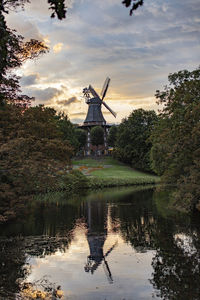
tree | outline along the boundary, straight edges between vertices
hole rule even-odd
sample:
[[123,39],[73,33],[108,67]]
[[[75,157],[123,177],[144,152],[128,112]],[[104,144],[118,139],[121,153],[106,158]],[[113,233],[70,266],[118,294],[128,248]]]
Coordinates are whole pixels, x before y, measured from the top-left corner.
[[87,139],[87,135],[85,130],[81,129],[77,129],[79,128],[75,129],[75,135],[78,142],[78,150],[80,150],[85,146]]
[[161,175],[163,182],[173,184],[179,187],[176,196],[177,204],[188,210],[196,204],[200,196],[199,180],[200,176],[199,168],[200,164],[200,148],[199,144],[200,134],[200,67],[192,72],[185,70],[169,75],[168,79],[170,85],[165,87],[164,91],[157,91],[156,95],[159,104],[165,105],[159,117],[159,121],[156,126],[151,138],[153,145],[151,152],[152,164],[154,171]]
[[61,138],[64,140],[68,140],[69,142],[72,146],[74,150],[74,152],[77,152],[79,149],[79,142],[76,135],[76,129],[75,125],[72,124],[69,119],[68,116],[63,113],[59,113],[59,114],[55,116],[59,130],[61,134]]
[[92,145],[96,146],[103,145],[104,143],[104,131],[102,127],[100,126],[96,126],[92,128],[91,131],[91,141]]
[[117,136],[117,126],[113,125],[110,129],[109,131],[108,138],[108,145],[112,147],[116,146],[115,145],[116,140]]
[[130,14],[131,15],[132,15],[134,10],[137,10],[139,6],[142,6],[144,2],[143,0],[125,0],[121,2],[127,7],[130,7],[131,5]]
[[42,42],[32,39],[26,42],[23,42],[23,37],[15,33],[15,31],[9,29],[6,24],[5,19],[1,11],[0,12],[0,34],[1,38],[0,43],[0,105],[6,102],[11,103],[27,105],[34,99],[24,95],[20,95],[20,90],[19,79],[21,78],[12,73],[12,71],[19,67],[28,59],[33,59],[38,57],[48,51],[48,47]]
[[138,109],[133,111],[128,118],[124,119],[118,127],[117,134],[117,139],[115,145],[116,149],[115,150],[115,154],[117,158],[124,162],[128,163],[132,165],[136,168],[141,169],[147,171],[151,171],[150,160],[150,155],[151,143],[149,139],[153,128],[157,120],[157,116],[155,111],[146,111],[142,109]]
[[[65,0],[47,0],[47,1],[50,5],[49,9],[50,9],[53,11],[51,15],[52,19],[53,18],[56,16],[61,20],[66,17],[66,12],[67,12],[65,4]],[[0,6],[0,10],[4,12],[5,13],[9,13],[7,12],[11,9],[16,9],[20,7],[23,9],[24,9],[24,4],[32,2],[29,0],[2,0]]]

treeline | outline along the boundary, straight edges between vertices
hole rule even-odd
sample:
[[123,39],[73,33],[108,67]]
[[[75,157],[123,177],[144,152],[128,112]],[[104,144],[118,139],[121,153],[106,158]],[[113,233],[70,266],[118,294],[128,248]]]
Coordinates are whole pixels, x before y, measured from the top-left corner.
[[[64,189],[71,190],[80,188],[85,179],[81,173],[70,171],[71,158],[81,147],[85,142],[86,136],[84,132],[74,126],[64,114],[58,114],[54,109],[41,106],[31,107],[31,104],[34,99],[22,94],[20,88],[19,76],[16,76],[15,70],[21,67],[23,63],[29,59],[35,59],[49,51],[48,47],[43,42],[32,39],[25,41],[23,37],[7,26],[5,14],[12,10],[24,5],[27,1],[3,1],[0,5],[0,115],[0,222],[5,221],[15,216],[18,208],[23,207],[24,197],[27,199],[26,195],[37,192],[44,192],[50,190]],[[54,7],[55,13],[59,17],[59,11]]]
[[113,155],[120,160],[129,164],[136,168],[150,172],[154,172],[160,176],[163,183],[172,185],[176,187],[176,191],[173,195],[174,199],[174,204],[180,208],[188,211],[196,207],[200,210],[200,112],[200,67],[191,72],[186,70],[169,75],[169,86],[165,87],[164,91],[156,91],[156,97],[162,108],[158,115],[153,111],[147,111],[140,109],[133,111],[128,118],[124,119],[119,126],[113,126],[110,130],[108,140],[110,146],[114,147]]
[[14,214],[12,207],[16,207],[15,203],[21,196],[37,192],[45,192],[50,190],[71,189],[82,187],[83,176],[77,172],[71,171],[71,158],[82,146],[85,143],[86,135],[84,131],[74,126],[64,114],[57,114],[54,109],[42,106],[30,107],[25,108],[19,105],[5,103],[0,105],[0,196],[1,200],[0,205],[0,215],[2,214],[5,219]]

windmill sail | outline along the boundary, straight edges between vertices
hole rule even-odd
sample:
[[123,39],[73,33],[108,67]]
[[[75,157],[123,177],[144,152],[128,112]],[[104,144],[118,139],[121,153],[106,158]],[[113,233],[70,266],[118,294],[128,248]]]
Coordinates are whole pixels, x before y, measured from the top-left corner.
[[[110,111],[112,115],[116,118],[116,113],[102,100],[105,98],[108,88],[110,82],[110,78],[107,77],[104,84],[103,88],[101,92],[102,98],[100,98],[100,97],[93,87],[90,84],[89,87],[84,89],[83,92],[86,99],[86,103],[89,104],[89,107],[87,116],[84,122],[84,124],[86,123],[103,122],[103,124],[106,122],[104,118],[103,117],[101,110],[101,104],[102,104]],[[94,97],[92,98],[90,98],[89,94],[90,94]]]
[[102,100],[102,104],[112,113],[115,118],[116,118],[116,113],[103,101]]
[[100,99],[99,95],[97,93],[91,85],[89,85],[89,88],[88,88],[93,96],[94,97],[96,97]]
[[102,100],[103,102],[103,98],[104,99],[107,92],[108,87],[110,82],[110,78],[108,76],[105,81],[101,92]]

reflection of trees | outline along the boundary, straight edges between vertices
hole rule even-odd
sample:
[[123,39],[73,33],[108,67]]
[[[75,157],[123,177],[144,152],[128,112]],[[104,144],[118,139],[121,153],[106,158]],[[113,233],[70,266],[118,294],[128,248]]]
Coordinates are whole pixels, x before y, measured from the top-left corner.
[[157,251],[155,256],[152,261],[152,265],[154,270],[151,282],[155,288],[159,290],[160,295],[163,299],[178,300],[176,299],[187,300],[194,300],[199,299],[200,291],[200,246],[199,242],[200,240],[200,232],[194,231],[185,226],[184,231],[182,227],[182,234],[177,234],[177,226],[169,226],[165,228],[161,225],[157,238]]
[[63,291],[61,290],[61,286],[51,282],[45,275],[44,277],[31,283],[26,282],[22,283],[20,288],[20,292],[17,296],[18,300],[23,299],[21,300],[40,299],[52,300],[61,299],[63,295]]
[[[200,291],[200,228],[196,227],[200,220],[191,219],[188,217],[184,217],[175,213],[164,214],[163,210],[166,210],[166,196],[162,193],[156,193],[156,199],[160,206],[158,212],[152,199],[152,192],[148,191],[142,191],[129,195],[112,207],[112,220],[118,219],[120,223],[120,231],[125,241],[128,242],[138,251],[156,250],[156,253],[152,261],[153,273],[150,281],[162,299],[169,300],[195,300],[199,299]],[[127,204],[132,200],[131,205]],[[162,213],[159,213],[162,206]]]
[[40,236],[36,237],[15,238],[3,239],[0,240],[1,245],[0,250],[0,298],[7,299],[8,295],[12,300],[12,294],[18,292],[20,288],[20,284],[27,276],[30,272],[30,268],[27,258],[28,260],[29,255],[34,256],[38,256],[42,257],[46,255],[50,255],[54,253],[58,250],[65,251],[68,246],[70,241],[70,237],[57,237]]
[[[107,262],[107,257],[114,248],[115,244],[105,251],[104,246],[107,236],[107,218],[109,210],[110,221],[109,225],[111,230],[119,230],[124,240],[129,243],[138,251],[157,250],[152,262],[153,272],[150,282],[164,300],[198,300],[200,293],[200,236],[199,215],[190,219],[174,214],[164,213],[165,201],[164,194],[154,194],[157,198],[155,203],[152,199],[153,190],[144,190],[132,193],[130,192],[116,196],[110,191],[109,196],[97,194],[89,201],[83,201],[76,205],[67,203],[61,206],[56,202],[49,203],[45,202],[30,207],[30,215],[6,227],[1,227],[2,235],[9,236],[15,231],[15,237],[3,238],[0,241],[0,299],[15,299],[6,292],[14,293],[19,290],[19,279],[24,280],[30,271],[27,258],[31,255],[43,257],[54,253],[58,250],[63,251],[68,247],[73,237],[73,229],[77,219],[85,220],[87,227],[87,238],[90,251],[85,270],[93,274],[100,265],[104,265],[109,282],[112,282],[112,274]],[[25,237],[19,239],[20,234]],[[157,202],[160,206],[158,210]],[[187,241],[184,239],[188,236]]]
[[1,239],[0,244],[1,245],[0,250],[0,299],[8,299],[6,298],[12,299],[12,293],[16,292],[18,287],[18,282],[17,282],[19,278],[20,278],[24,279],[28,272],[28,268],[25,267],[25,258],[26,260],[24,244],[22,240],[20,239],[14,239],[10,238],[12,239]]
[[164,191],[154,193],[155,203],[158,203],[159,215],[157,211],[157,228],[155,238],[155,246],[157,250],[156,254],[152,261],[153,271],[151,282],[155,288],[159,290],[160,296],[164,299],[175,300],[179,299],[184,300],[194,300],[199,299],[200,292],[200,288],[199,284],[200,280],[200,231],[198,226],[199,220],[194,220],[194,216],[190,218],[186,216],[179,215],[172,211],[167,212],[166,205],[167,194],[164,198]]
[[[0,298],[6,299],[10,297],[9,299],[15,299],[13,293],[19,292],[20,286],[20,282],[25,279],[30,270],[30,266],[28,264],[28,259],[29,255],[34,256],[43,256],[52,254],[59,250],[64,252],[70,243],[73,235],[72,231],[77,215],[78,217],[79,212],[78,208],[68,205],[64,205],[61,207],[55,204],[48,205],[47,203],[41,203],[30,209],[30,214],[19,220],[19,221],[6,226],[4,225],[0,228],[3,235],[11,236],[8,238],[1,238],[0,243]],[[11,292],[11,296],[7,294]]]
[[[113,220],[118,218],[120,223],[120,229],[122,236],[126,242],[130,242],[133,247],[139,251],[144,251],[154,248],[155,242],[155,233],[157,225],[155,220],[155,216],[153,215],[151,205],[152,207],[152,191],[146,190],[140,192],[135,192],[134,194],[128,195],[120,202],[115,206],[112,209],[111,215]],[[125,203],[127,205],[122,205]]]

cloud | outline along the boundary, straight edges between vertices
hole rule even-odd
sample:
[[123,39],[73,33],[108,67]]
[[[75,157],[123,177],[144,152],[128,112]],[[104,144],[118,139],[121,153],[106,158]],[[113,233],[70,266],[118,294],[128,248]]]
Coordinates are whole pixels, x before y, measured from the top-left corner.
[[63,92],[63,91],[56,88],[50,87],[43,89],[33,88],[31,89],[27,89],[26,92],[29,95],[31,95],[36,98],[37,102],[42,102],[42,103],[50,100],[54,98],[55,97],[60,96]]
[[9,14],[7,17],[7,19],[9,27],[13,28],[27,40],[32,39],[36,39],[41,41],[45,39],[45,37],[40,31],[38,27],[35,22],[32,22],[25,18],[24,17],[20,18],[20,22],[19,19],[19,15],[17,14]]
[[34,85],[36,82],[37,84],[37,82],[39,78],[39,74],[29,74],[31,75],[23,76],[20,80],[20,84],[21,82],[22,86],[27,86]]
[[76,103],[80,101],[77,99],[78,98],[74,96],[67,99],[68,100],[63,100],[57,101],[57,103],[58,105],[67,106],[73,103]]
[[57,44],[53,46],[53,49],[54,53],[58,53],[62,50],[63,46],[63,43],[57,43]]
[[86,117],[86,114],[82,112],[75,112],[77,113],[73,113],[69,114],[72,116],[81,116]]
[[71,122],[75,124],[82,124],[83,123],[83,119],[79,118],[74,118],[70,119]]
[[[95,0],[74,1],[73,6],[68,10],[67,18],[61,21],[50,18],[47,1],[33,0],[25,11],[15,14],[10,13],[8,17],[13,23],[13,27],[18,28],[23,35],[31,37],[49,37],[50,46],[53,50],[36,61],[27,62],[23,69],[27,71],[27,75],[39,73],[41,90],[28,89],[42,101],[59,97],[55,100],[58,109],[60,104],[66,109],[70,108],[70,114],[76,113],[78,104],[70,105],[69,97],[74,94],[79,98],[82,88],[91,84],[99,92],[106,76],[111,77],[111,84],[105,99],[113,110],[117,112],[117,122],[122,117],[129,114],[134,107],[155,108],[154,95],[156,89],[162,89],[167,82],[167,75],[182,69],[192,70],[199,65],[200,55],[200,4],[198,0],[191,0],[155,1],[147,0],[141,8],[136,11],[132,17],[129,16],[129,10],[122,5],[120,0],[109,0],[105,1]],[[34,84],[34,78],[24,79],[23,90],[30,83]],[[133,99],[147,99],[140,103]],[[60,85],[67,86],[66,91]],[[87,109],[82,104],[82,111]],[[113,116],[106,115],[110,120]],[[47,90],[50,85],[52,90]],[[130,100],[134,100],[130,106]]]

